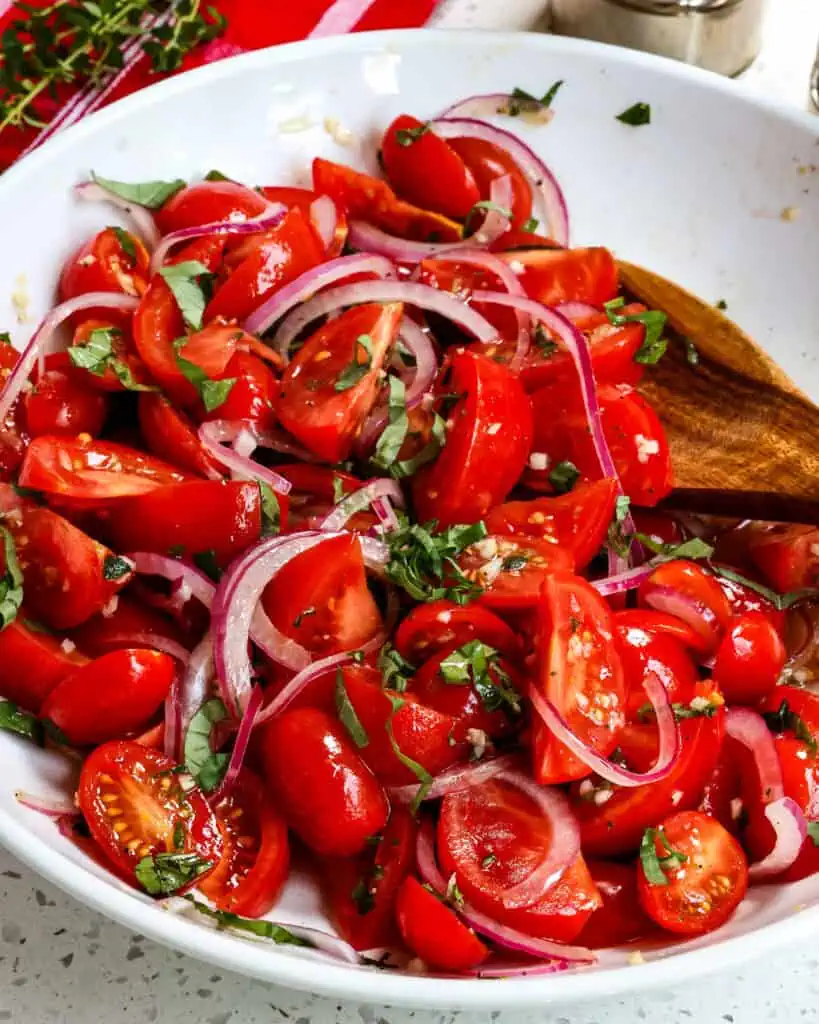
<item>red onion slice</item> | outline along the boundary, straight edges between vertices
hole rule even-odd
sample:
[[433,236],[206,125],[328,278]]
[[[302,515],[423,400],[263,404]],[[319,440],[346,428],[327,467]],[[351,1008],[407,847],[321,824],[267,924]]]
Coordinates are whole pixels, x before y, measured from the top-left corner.
[[443,117],[432,121],[430,126],[435,133],[445,139],[460,137],[476,138],[496,146],[506,151],[516,164],[531,187],[536,211],[549,236],[561,246],[569,246],[569,221],[567,205],[562,190],[550,169],[529,146],[509,131],[497,127],[479,119]]
[[370,481],[362,487],[347,495],[333,507],[321,524],[319,528],[325,531],[342,531],[350,518],[381,499],[388,498],[402,508],[404,507],[404,496],[400,486],[397,481],[386,478]]
[[338,213],[335,203],[328,195],[320,195],[310,205],[310,218],[313,225],[327,250],[331,247],[335,239],[336,230],[338,225]]
[[[457,908],[457,913],[475,930],[500,946],[517,951],[540,960],[579,963],[595,963],[595,955],[590,949],[565,945],[545,939],[526,935],[499,923],[465,902]],[[433,829],[430,821],[425,819],[418,833],[416,848],[416,859],[419,872],[424,881],[442,896],[446,893],[447,885],[437,865],[435,854]]]
[[140,633],[134,632],[106,636],[106,643],[112,647],[144,648],[153,649],[166,654],[176,659],[183,665],[187,664],[191,653],[180,643],[160,634],[148,632]]
[[239,726],[235,739],[233,748],[224,777],[216,790],[208,799],[212,806],[216,806],[219,802],[230,796],[246,756],[251,734],[263,702],[263,688],[258,685],[254,687]]
[[[326,657],[314,662],[293,677],[280,692],[261,712],[256,719],[255,726],[261,726],[283,711],[302,691],[318,678],[332,670],[353,662],[352,652],[340,652]],[[379,641],[383,644],[384,637],[380,636]]]
[[[244,327],[251,334],[262,335],[275,323],[294,308],[314,297],[319,292],[340,280],[359,274],[374,274],[383,279],[394,279],[396,275],[394,265],[384,257],[366,253],[337,257],[305,272],[288,284],[279,289],[245,320]],[[287,362],[289,358],[288,351],[276,346],[278,352]]]
[[181,747],[180,698],[180,678],[177,674],[173,680],[164,703],[164,711],[163,748],[166,755],[178,761]]
[[591,585],[603,596],[605,597],[635,589],[643,582],[650,577],[657,567],[653,565],[647,565],[628,570],[602,579],[591,581]]
[[699,637],[709,644],[713,653],[721,633],[721,626],[715,613],[706,603],[666,585],[659,584],[648,589],[645,596],[645,601],[652,609],[673,615],[689,625]]
[[182,761],[185,737],[192,719],[206,701],[214,696],[215,683],[211,633],[209,631],[193,650],[184,674],[179,681],[178,692],[177,725],[173,751],[169,750],[168,738],[166,730],[166,751],[178,761]]
[[[247,424],[222,420],[214,420],[202,423],[198,431],[199,440],[209,453],[229,471],[234,479],[254,481],[267,484],[278,494],[287,495],[291,489],[291,483],[278,473],[253,461],[249,456],[256,446],[254,433]],[[229,449],[224,445],[234,443],[234,450]]]
[[427,393],[434,382],[438,369],[438,361],[429,334],[408,316],[403,316],[399,332],[399,338],[412,355],[416,363],[412,379],[406,388],[405,397],[406,408],[410,410],[419,405],[423,397]]
[[[548,124],[554,116],[554,110],[534,100],[525,105],[526,101],[507,93],[477,94],[454,103],[440,114],[439,118],[478,118],[483,119],[494,116],[514,116],[525,123],[536,124]],[[511,113],[509,104],[517,104],[519,112]]]
[[288,315],[278,328],[272,343],[277,352],[288,351],[293,340],[314,320],[347,306],[370,302],[400,302],[436,313],[451,320],[479,341],[488,343],[497,339],[497,332],[493,325],[473,309],[450,294],[417,282],[403,281],[363,281],[334,288],[313,297]]
[[749,866],[749,877],[754,880],[775,876],[791,867],[798,858],[807,835],[807,822],[801,809],[791,797],[784,797],[767,804],[763,810],[775,833],[775,845],[769,854],[762,860]]
[[136,297],[114,292],[91,292],[71,299],[57,306],[45,316],[22,351],[18,361],[7,378],[0,393],[0,423],[4,422],[18,396],[25,386],[37,360],[59,346],[52,345],[54,333],[61,324],[76,313],[86,309],[103,308],[132,313],[139,303]]
[[288,212],[288,208],[281,203],[270,203],[266,209],[253,218],[238,220],[225,220],[184,228],[167,234],[156,247],[152,256],[150,270],[152,274],[158,273],[171,249],[180,244],[205,236],[240,236],[266,232],[272,230],[280,224]]
[[123,198],[115,193],[111,192],[95,181],[87,181],[75,186],[74,192],[77,197],[87,201],[98,202],[108,202],[122,210],[132,219],[143,242],[149,251],[153,250],[162,238],[150,211],[146,208]]
[[747,748],[753,756],[757,773],[759,778],[763,802],[782,800],[785,796],[780,764],[772,734],[760,714],[746,708],[731,707],[727,710],[725,718],[726,734]]
[[568,301],[559,304],[555,307],[556,311],[568,319],[574,321],[594,317],[600,314],[601,310],[594,306],[587,303],[576,301]]
[[644,683],[645,691],[656,715],[659,738],[659,748],[657,760],[652,768],[644,773],[636,773],[610,761],[593,750],[574,734],[566,721],[554,705],[534,686],[530,687],[529,698],[535,711],[557,739],[562,743],[597,775],[615,785],[625,788],[632,788],[662,780],[672,771],[679,757],[681,746],[680,732],[665,688],[656,673],[648,673]]
[[[473,762],[467,765],[459,765],[436,776],[428,791],[422,796],[423,802],[440,799],[450,793],[457,792],[503,774],[511,768],[514,763],[513,757],[499,757]],[[411,803],[418,797],[418,784],[408,785],[391,787],[389,792],[392,799],[401,803]]]
[[150,552],[133,552],[125,556],[134,564],[135,571],[141,574],[162,576],[173,583],[181,583],[184,603],[192,597],[197,598],[206,608],[211,608],[216,588],[209,578],[198,569],[172,557]]
[[28,809],[44,815],[53,819],[58,819],[64,816],[74,816],[78,814],[76,807],[58,802],[54,799],[37,796],[22,790],[17,790],[14,795],[17,802]]
[[400,529],[400,522],[389,498],[385,496],[375,499],[372,504],[373,511],[379,521],[380,531],[383,534],[395,532]]

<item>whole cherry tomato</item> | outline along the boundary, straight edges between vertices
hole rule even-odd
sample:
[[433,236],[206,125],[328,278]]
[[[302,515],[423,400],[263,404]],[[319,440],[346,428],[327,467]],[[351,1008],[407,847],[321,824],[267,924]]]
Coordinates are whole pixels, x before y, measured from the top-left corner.
[[44,372],[35,377],[35,387],[25,393],[23,400],[26,427],[30,436],[53,435],[73,436],[82,433],[92,436],[100,434],[108,412],[108,400],[103,392],[79,380],[66,353],[60,352],[46,357]]
[[765,614],[756,612],[747,614],[734,620],[729,626],[716,652],[713,674],[714,680],[724,694],[727,701],[733,704],[756,704],[775,688],[785,663],[786,655],[785,646],[779,633]]

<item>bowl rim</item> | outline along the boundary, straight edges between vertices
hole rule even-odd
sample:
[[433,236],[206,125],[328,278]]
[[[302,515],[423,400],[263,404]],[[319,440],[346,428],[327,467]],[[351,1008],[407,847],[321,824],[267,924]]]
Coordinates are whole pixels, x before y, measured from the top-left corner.
[[[235,972],[294,989],[348,1000],[423,1008],[485,1010],[490,1008],[517,1009],[540,1007],[548,1003],[575,1003],[683,983],[692,978],[730,968],[815,934],[819,928],[819,907],[796,907],[786,918],[704,948],[685,949],[650,962],[602,967],[592,973],[579,970],[521,979],[483,979],[443,978],[365,970],[294,955],[254,940],[218,931],[161,908],[142,895],[105,881],[50,846],[46,839],[31,831],[0,806],[0,842],[30,868],[97,911],[160,943]],[[256,51],[200,67],[148,87],[97,112],[59,134],[8,169],[0,179],[0,204],[29,174],[81,144],[85,137],[126,121],[132,113],[253,69],[278,66],[307,57],[330,56],[339,52],[407,52],[433,41],[467,49],[515,46],[568,55],[595,52],[610,63],[648,68],[682,82],[694,82],[732,97],[734,101],[759,108],[819,136],[819,123],[814,115],[774,98],[757,94],[742,83],[670,59],[606,44],[541,33],[438,29],[398,29],[300,41]]]

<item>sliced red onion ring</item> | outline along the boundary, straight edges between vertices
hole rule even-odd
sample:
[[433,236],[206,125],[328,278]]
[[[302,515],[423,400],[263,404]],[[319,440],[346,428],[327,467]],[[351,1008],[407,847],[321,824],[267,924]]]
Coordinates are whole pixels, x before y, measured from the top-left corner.
[[167,730],[165,736],[167,752],[181,762],[185,738],[192,719],[205,702],[215,695],[215,676],[213,658],[211,633],[207,632],[191,653],[184,675],[179,679],[178,690],[177,725],[173,749],[169,750]]
[[180,643],[170,638],[157,633],[146,632],[142,633],[133,632],[106,636],[106,643],[113,647],[119,646],[131,648],[141,648],[152,649],[166,654],[176,659],[183,665],[187,664],[191,653]]
[[454,322],[482,343],[497,340],[497,332],[493,325],[473,309],[450,294],[417,282],[401,281],[363,281],[333,288],[316,296],[289,314],[278,328],[272,343],[277,352],[287,351],[295,338],[314,320],[346,306],[370,302],[400,302],[434,312]]
[[370,481],[362,487],[344,497],[332,509],[320,525],[320,529],[326,531],[340,531],[354,515],[372,505],[380,499],[388,498],[402,508],[404,507],[404,496],[400,486],[397,481],[387,478],[383,478]]
[[193,597],[197,599],[207,608],[211,607],[216,588],[209,578],[198,569],[172,557],[150,552],[134,552],[124,556],[134,563],[135,571],[141,574],[162,576],[174,583],[181,582],[182,587],[187,589],[183,593],[187,600]]
[[650,673],[645,677],[644,688],[656,715],[659,738],[659,749],[657,759],[653,767],[644,773],[637,773],[618,765],[595,752],[573,733],[565,719],[553,704],[534,686],[530,687],[529,698],[536,712],[556,738],[562,743],[597,775],[615,785],[625,788],[632,788],[661,780],[671,772],[679,757],[681,746],[680,732],[665,688],[656,674]]
[[[577,963],[593,963],[597,959],[590,949],[565,945],[545,939],[526,935],[499,923],[464,902],[456,911],[473,929],[499,945],[542,960]],[[416,854],[418,870],[423,880],[442,896],[446,893],[447,885],[437,865],[435,854],[433,829],[430,820],[425,820],[418,832]]]
[[532,189],[535,209],[549,236],[561,246],[569,246],[569,222],[568,211],[564,195],[556,179],[548,167],[532,149],[512,133],[481,120],[472,118],[452,118],[446,117],[433,120],[430,126],[435,133],[445,139],[467,137],[479,139],[505,150],[517,165]]
[[579,319],[583,319],[593,317],[599,315],[602,310],[590,304],[577,301],[568,301],[559,304],[555,307],[556,311],[568,319],[573,321]]
[[81,815],[79,811],[74,810],[59,817],[56,821],[57,827],[60,835],[74,842],[77,838],[75,830],[81,819]]
[[466,244],[473,246],[489,246],[504,234],[509,228],[509,217],[503,211],[510,211],[513,199],[512,183],[510,175],[502,175],[492,181],[490,187],[490,202],[494,205],[488,209],[482,225],[466,242],[434,243],[412,241],[388,234],[371,224],[356,220],[350,222],[350,241],[353,246],[364,251],[377,253],[403,264],[413,264],[428,258],[434,258],[462,247]]
[[[483,118],[495,116],[513,116],[527,123],[536,124],[548,124],[554,116],[554,110],[535,100],[527,101],[507,93],[491,93],[471,96],[457,102],[449,107],[438,116],[442,118]],[[518,108],[514,114],[509,110],[512,103]]]
[[148,209],[111,192],[95,181],[87,181],[75,186],[74,194],[83,200],[95,202],[108,202],[125,212],[133,221],[143,242],[148,250],[152,251],[159,242],[161,236],[151,213]]
[[253,689],[236,734],[233,748],[224,777],[216,790],[209,798],[210,805],[215,806],[221,801],[230,796],[246,756],[250,737],[263,702],[263,688],[257,684]]
[[[352,652],[340,652],[328,656],[312,663],[292,678],[280,692],[261,712],[256,718],[255,726],[261,726],[283,711],[302,691],[318,678],[332,670],[353,662]],[[383,643],[383,636],[378,639]]]
[[[512,757],[499,757],[492,759],[488,759],[457,766],[437,775],[423,798],[424,802],[439,799],[450,793],[457,792],[503,774],[515,763]],[[402,803],[411,803],[418,795],[418,784],[390,787],[390,798]]]
[[335,235],[338,223],[338,213],[335,203],[328,195],[320,195],[310,205],[310,219],[324,245],[326,250],[329,250],[335,239]]
[[773,737],[761,715],[747,708],[732,707],[727,710],[725,718],[725,728],[728,735],[748,749],[753,756],[763,798],[763,802],[772,801],[779,801],[785,796],[780,764]]
[[14,793],[16,801],[26,808],[54,819],[58,819],[64,816],[73,816],[78,813],[76,807],[59,802],[52,798],[47,798],[34,795],[22,790],[18,790]]
[[403,316],[399,331],[399,338],[412,355],[416,363],[412,379],[406,388],[405,397],[406,408],[410,410],[419,405],[424,395],[432,385],[438,370],[437,358],[429,334],[408,316]]
[[181,745],[180,698],[180,678],[177,674],[172,682],[164,703],[164,714],[163,747],[165,754],[175,760],[179,760],[179,752]]
[[767,804],[763,810],[775,833],[775,844],[768,856],[749,866],[749,877],[754,880],[775,876],[791,867],[798,858],[807,835],[807,822],[801,809],[791,797],[783,797]]
[[400,522],[389,498],[385,496],[376,499],[372,504],[373,511],[379,521],[381,534],[392,533],[400,529]]
[[[697,635],[706,640],[712,639],[715,646],[720,634],[721,628],[715,612],[705,603],[668,585],[659,584],[648,589],[644,600],[652,609],[673,615],[689,625]],[[707,626],[708,635],[704,632],[703,623]]]
[[136,308],[139,301],[135,297],[113,292],[93,292],[84,294],[60,304],[50,311],[40,323],[21,353],[18,361],[7,378],[0,393],[0,422],[4,422],[18,396],[25,386],[38,359],[59,346],[52,344],[55,331],[66,319],[83,310],[97,308],[112,309],[132,313]]
[[156,247],[152,256],[150,270],[152,274],[158,273],[171,249],[180,244],[205,236],[244,236],[269,231],[278,226],[287,214],[288,208],[280,203],[270,203],[264,211],[255,217],[241,220],[225,220],[184,228],[167,234]]
[[[382,279],[394,279],[396,275],[395,268],[391,262],[382,256],[366,253],[337,257],[307,271],[288,284],[278,290],[245,320],[244,327],[251,334],[262,335],[275,323],[294,308],[307,301],[329,286],[350,276],[367,273],[376,275]],[[289,358],[288,351],[275,346],[279,355],[288,362]]]
[[635,589],[645,580],[649,578],[656,569],[655,565],[647,565],[632,569],[597,580],[591,581],[591,585],[603,596],[609,596]]
[[[202,423],[198,431],[199,440],[205,449],[229,471],[234,479],[255,481],[267,484],[277,493],[287,496],[292,488],[290,482],[278,473],[253,461],[249,456],[256,446],[254,434],[247,424],[222,420],[214,420]],[[241,444],[241,453],[236,447],[232,450],[224,446],[231,443],[237,445]]]

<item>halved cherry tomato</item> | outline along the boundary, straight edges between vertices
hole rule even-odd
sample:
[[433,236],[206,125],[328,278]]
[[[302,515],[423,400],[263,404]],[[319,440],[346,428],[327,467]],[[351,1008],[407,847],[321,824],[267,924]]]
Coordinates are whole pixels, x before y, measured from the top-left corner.
[[271,429],[275,422],[275,407],[278,397],[278,380],[270,368],[259,357],[238,350],[231,358],[217,379],[235,379],[226,400],[206,415],[206,419],[219,419],[231,421],[242,420],[252,424],[260,431]]
[[505,894],[526,879],[545,857],[552,842],[551,829],[547,819],[531,797],[504,780],[492,779],[444,796],[437,831],[438,856],[445,876],[455,873],[458,885],[467,901],[494,919],[528,934],[570,942],[579,934],[592,912],[600,906],[601,900],[582,857],[578,858],[536,904],[530,907],[510,910],[502,904]]
[[411,951],[433,968],[450,971],[464,971],[476,966],[489,956],[489,950],[468,926],[461,922],[453,910],[446,906],[440,897],[426,889],[418,880],[411,876],[405,879],[398,891],[396,899],[396,913],[399,927],[404,941]]
[[400,200],[385,182],[343,165],[316,157],[312,164],[313,185],[316,192],[330,196],[351,219],[363,219],[390,233],[414,240],[447,242],[460,240],[463,234],[460,225],[439,214],[422,209]]
[[[574,734],[597,753],[605,756],[616,747],[618,734],[625,721],[623,712],[626,694],[622,664],[615,640],[612,614],[605,601],[593,587],[580,578],[565,574],[557,574],[546,579],[539,612],[540,632],[538,643],[540,662],[540,679],[532,684],[562,713]],[[565,747],[540,719],[533,721],[532,749],[534,778],[542,784],[566,782],[591,774],[588,766]]]
[[576,569],[583,569],[601,548],[612,520],[617,490],[615,481],[606,479],[587,483],[579,483],[570,493],[560,496],[505,503],[492,510],[486,518],[487,529],[492,533],[535,537],[557,544],[572,555]]
[[503,500],[519,478],[529,454],[532,429],[531,410],[528,399],[517,378],[507,368],[469,350],[459,349],[452,356],[448,390],[462,395],[449,416],[447,443],[433,463],[422,468],[412,479],[412,491],[417,515],[420,521],[435,519],[440,527],[477,521],[495,505]]
[[[367,304],[354,307],[327,323],[308,339],[290,363],[281,381],[281,396],[278,413],[281,424],[314,453],[329,462],[340,462],[347,458],[366,417],[376,401],[380,387],[379,375],[395,339],[403,308],[401,303]],[[359,341],[365,336],[371,352]]]
[[764,575],[769,584],[781,593],[816,586],[819,575],[819,528],[808,526],[791,526],[779,525],[751,537],[749,551],[750,557]]
[[616,263],[610,251],[605,247],[572,249],[555,249],[543,248],[502,253],[501,257],[516,271],[528,295],[546,305],[551,306],[568,301],[577,301],[599,306],[616,297],[618,286]]
[[618,629],[634,628],[645,631],[653,635],[668,636],[677,640],[688,650],[701,654],[705,652],[705,646],[699,635],[686,623],[676,616],[645,608],[638,609],[624,609],[615,611],[615,619]]
[[736,756],[738,752],[742,753],[745,751],[728,736],[723,744],[718,761],[704,787],[697,809],[718,821],[732,834],[738,835],[743,808],[741,777],[746,766],[745,758]]
[[[319,193],[304,188],[276,186],[272,187],[263,187],[260,191],[268,201],[281,203],[289,207],[298,207],[314,226],[311,206],[319,197]],[[326,258],[334,258],[342,253],[348,234],[348,224],[345,212],[336,206],[336,215],[337,219],[333,237],[326,251]]]
[[477,186],[482,200],[490,200],[490,188],[493,180],[504,175],[510,175],[512,185],[511,228],[520,228],[530,219],[532,211],[532,189],[518,166],[505,150],[489,142],[480,139],[463,137],[448,140],[449,147],[457,153],[472,176]]
[[722,575],[716,571],[715,577],[729,601],[733,614],[738,617],[751,613],[764,615],[779,635],[784,638],[786,617],[785,612],[777,610],[772,602],[761,594],[742,583]]
[[199,440],[193,424],[184,413],[174,407],[163,394],[154,392],[140,394],[138,398],[138,415],[141,434],[149,451],[185,471],[213,479],[220,479],[224,474],[224,468],[212,457]]
[[363,851],[369,838],[382,830],[388,819],[388,804],[381,786],[359,755],[342,726],[320,710],[306,707],[282,713],[265,726],[262,738],[262,756],[267,782],[274,790],[289,824],[309,847],[318,853],[329,856],[351,856]]
[[704,934],[714,930],[726,922],[744,897],[748,883],[748,868],[746,858],[737,840],[715,820],[697,811],[685,811],[667,818],[658,829],[654,842],[657,858],[676,857],[665,872],[666,885],[648,879],[643,864],[638,869],[638,883],[640,902],[646,913],[665,930],[688,936]]
[[[10,479],[14,475],[22,460],[28,439],[24,422],[24,412],[21,398],[18,398],[0,425],[0,480]],[[19,353],[7,339],[3,338],[0,341],[0,386],[4,386],[19,358]]]
[[26,622],[20,615],[0,632],[0,696],[38,715],[43,701],[59,682],[88,662],[87,658],[74,648],[38,626],[33,622]]
[[602,900],[602,905],[591,914],[578,940],[583,945],[597,949],[622,945],[644,936],[652,930],[652,923],[646,916],[639,902],[638,894],[637,873],[635,865],[602,860],[590,860],[587,865]]
[[74,439],[45,436],[33,439],[27,450],[19,476],[20,485],[76,502],[99,503],[146,493],[164,485],[184,481],[185,475],[170,465],[123,445],[78,437]]
[[65,264],[62,271],[59,287],[61,302],[91,292],[117,292],[135,296],[141,295],[146,289],[150,257],[141,240],[136,236],[120,228],[107,227],[81,246]]
[[247,768],[243,767],[229,795],[215,804],[214,809],[224,839],[224,853],[218,865],[199,886],[202,892],[219,910],[253,918],[261,917],[274,906],[286,880],[290,863],[287,827],[260,780]]
[[155,215],[158,227],[163,234],[225,220],[234,221],[246,220],[262,213],[267,205],[265,199],[254,190],[233,181],[204,181],[182,189],[169,199]]
[[41,716],[55,724],[74,746],[88,746],[126,737],[143,730],[164,702],[176,672],[176,663],[171,657],[158,651],[143,649],[120,649],[101,656],[67,676],[48,694],[41,708]]
[[398,115],[385,131],[382,140],[381,149],[384,171],[392,186],[401,197],[419,206],[456,219],[464,219],[481,197],[477,184],[464,162],[454,149],[426,125],[410,115]]
[[66,352],[59,352],[46,356],[44,373],[35,375],[35,387],[24,393],[23,402],[27,432],[33,437],[44,435],[64,435],[73,436],[79,433],[97,435],[101,432],[108,410],[108,401],[105,394],[84,382],[74,370]]
[[[71,344],[74,347],[87,345],[94,331],[104,331],[111,339],[112,353],[119,366],[123,367],[138,385],[149,386],[151,383],[145,366],[136,354],[130,334],[130,325],[117,324],[110,319],[91,318],[82,320],[76,328]],[[102,376],[70,363],[70,372],[74,379],[87,387],[107,392],[118,393],[127,390],[112,366],[107,366]]]
[[639,587],[638,600],[641,605],[672,613],[692,627],[710,652],[715,651],[731,617],[731,606],[718,582],[698,565],[690,561],[676,560],[661,565]]
[[152,647],[152,637],[186,646],[186,639],[183,633],[169,617],[143,603],[135,600],[126,593],[120,593],[113,607],[105,608],[105,614],[96,614],[69,632],[70,638],[83,652],[91,657],[98,657],[113,650],[139,646]]
[[[191,481],[158,488],[115,505],[110,510],[105,527],[118,550],[166,552],[173,549],[188,557],[212,550],[218,563],[224,564],[259,539],[261,532],[261,493],[257,483],[248,481]],[[279,496],[280,507],[286,521],[286,497]]]
[[781,637],[766,615],[759,613],[750,613],[736,619],[729,626],[717,650],[714,664],[713,677],[729,703],[754,705],[774,689],[784,666],[786,657],[785,647]]
[[223,839],[218,823],[205,798],[198,789],[185,793],[174,770],[178,767],[172,759],[153,749],[131,741],[121,740],[105,743],[93,750],[82,766],[77,795],[80,809],[96,842],[118,871],[136,883],[134,872],[139,860],[159,854],[183,853],[196,855],[200,872],[177,892],[202,882],[207,872],[215,868],[223,855]]
[[343,938],[359,951],[393,946],[397,938],[394,911],[397,890],[415,864],[415,841],[417,826],[410,812],[398,804],[392,808],[389,820],[383,832],[365,853],[356,858],[328,861],[320,876],[328,897],[333,923]]
[[378,632],[382,623],[380,612],[368,588],[359,539],[351,534],[328,539],[296,556],[279,571],[263,593],[263,605],[268,615],[279,630],[318,657],[344,650],[353,650],[362,646]]
[[663,684],[670,702],[688,704],[693,697],[698,675],[692,658],[683,645],[675,638],[637,626],[623,624],[618,612],[614,618],[618,649],[620,654],[627,694],[625,709],[627,719],[632,722],[648,700],[644,687],[645,680],[650,675],[656,675]]
[[458,559],[459,568],[464,575],[482,588],[477,598],[480,603],[499,610],[531,609],[538,601],[544,581],[555,572],[571,572],[574,565],[572,554],[550,541],[524,536],[491,535],[466,549]]
[[398,626],[393,639],[394,646],[404,658],[412,662],[431,657],[444,648],[459,647],[471,640],[478,639],[497,650],[506,657],[515,658],[519,655],[519,641],[510,627],[498,616],[486,609],[474,604],[464,606],[445,600],[416,605]]

